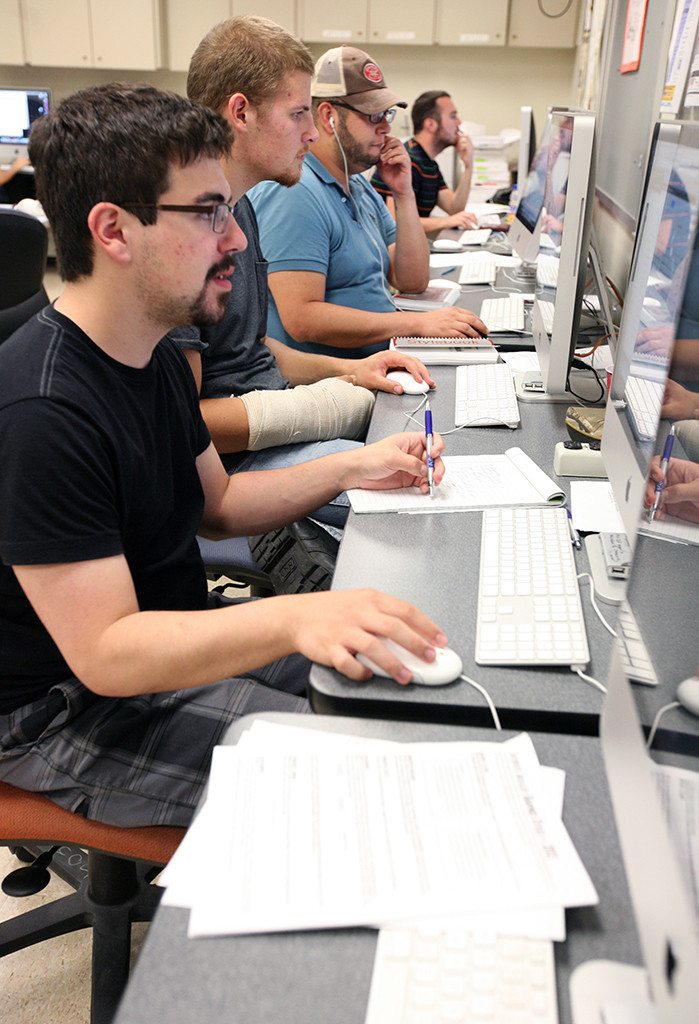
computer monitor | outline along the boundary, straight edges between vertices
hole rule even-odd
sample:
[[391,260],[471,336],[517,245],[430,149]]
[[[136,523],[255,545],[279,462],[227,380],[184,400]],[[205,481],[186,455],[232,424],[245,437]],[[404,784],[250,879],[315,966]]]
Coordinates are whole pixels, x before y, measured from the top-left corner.
[[536,154],[536,136],[534,118],[532,108],[528,106],[522,106],[520,114],[520,136],[517,179],[517,190],[520,195]]
[[[548,145],[551,119],[549,114],[539,147],[535,151],[526,173],[519,178],[518,183],[519,203],[508,233],[508,239],[514,253],[520,257],[522,264],[519,273],[519,277],[536,279],[536,260],[538,256],[542,213],[544,200]],[[533,137],[533,121],[530,121],[530,129]],[[520,149],[520,166],[523,159],[522,149]]]
[[540,371],[516,376],[517,396],[524,401],[598,401],[604,397],[603,384],[591,371],[571,372],[585,283],[594,185],[595,151],[595,115],[591,112],[553,107],[549,114],[548,137],[541,225],[540,263],[544,257],[549,261],[549,284],[541,288],[536,296],[532,317],[532,330]]
[[650,461],[654,452],[662,404],[676,333],[687,333],[685,326],[695,319],[689,308],[699,286],[699,264],[695,251],[699,205],[699,124],[671,121],[656,123],[650,150],[626,295],[602,440],[603,460],[630,544],[634,545]]
[[51,106],[51,91],[47,88],[26,88],[4,87],[0,89],[0,163],[10,163],[18,156],[26,156],[29,134],[32,122],[50,112]]

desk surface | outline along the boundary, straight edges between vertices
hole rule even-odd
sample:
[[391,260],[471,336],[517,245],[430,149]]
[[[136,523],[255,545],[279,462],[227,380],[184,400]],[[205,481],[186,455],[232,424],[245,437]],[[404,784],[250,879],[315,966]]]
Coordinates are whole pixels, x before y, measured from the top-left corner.
[[[464,672],[489,690],[504,727],[596,735],[603,694],[568,670],[478,666],[473,658],[481,529],[480,511],[437,515],[351,514],[341,544],[333,588],[372,586],[415,603],[439,624],[464,662]],[[648,541],[654,552],[634,574],[633,586],[647,589],[647,626],[655,625],[653,658],[662,680],[659,687],[635,686],[642,723],[649,727],[659,709],[674,700],[676,684],[697,668],[686,667],[697,655],[696,628],[699,594],[694,570],[699,549],[693,549],[694,562],[684,546]],[[330,669],[314,665],[310,678],[310,700],[316,712],[492,726],[492,718],[481,694],[461,680],[442,688],[400,687],[392,681],[375,678],[368,683],[354,683]],[[556,477],[553,471],[554,443],[566,438],[564,403],[520,403],[520,428],[467,428],[445,437],[449,454],[484,454],[501,452],[512,446],[520,446],[569,494],[570,479]],[[591,654],[588,673],[604,684],[613,640],[591,608],[589,584],[581,581],[581,595]],[[379,395],[368,440],[374,440],[411,426],[405,415],[418,407],[420,397]],[[680,709],[665,716],[656,743],[662,748],[696,754],[699,720]],[[454,427],[454,367],[432,367],[438,389],[430,396],[435,430],[444,432]],[[687,576],[681,604],[665,629],[657,620],[656,580],[663,571],[677,581]],[[585,546],[574,555],[580,573],[589,569]],[[616,623],[616,607],[600,603],[601,610],[612,626]]]
[[[351,514],[343,537],[333,587],[339,589],[368,585],[414,602],[440,625],[463,660],[465,673],[486,687],[496,705],[504,727],[596,735],[603,694],[568,670],[479,667],[473,660],[481,528],[480,511],[434,515]],[[311,673],[311,700],[314,710],[325,713],[354,714],[488,725],[493,723],[482,696],[463,680],[440,688],[400,687],[392,681],[374,679],[368,684],[353,683],[331,670],[315,665]],[[522,426],[512,431],[506,428],[467,428],[445,437],[449,454],[493,454],[519,445],[553,478],[553,444],[565,437],[565,404],[520,403]],[[368,439],[373,440],[409,426],[404,414],[416,408],[420,398],[379,395]],[[611,637],[591,610],[588,585],[582,584],[582,601],[592,657],[589,673],[598,680],[605,680],[611,648]],[[432,367],[437,387],[431,398],[435,431],[445,431],[454,427],[454,367]],[[580,572],[589,569],[584,547],[574,555]],[[610,620],[615,621],[616,609],[604,605]],[[569,480],[555,478],[568,494]]]
[[[191,940],[186,937],[188,911],[165,906],[156,913],[114,1024],[193,1024],[223,1020],[233,1024],[364,1024],[377,933],[369,928]],[[566,770],[565,824],[599,894],[599,906],[566,911],[567,941],[555,946],[560,1024],[570,1023],[569,976],[579,963],[601,957],[638,965],[640,955],[598,742],[590,737],[531,735],[542,763]],[[269,718],[311,728],[354,733],[399,741],[493,739],[493,731],[462,727],[305,716],[264,715]],[[251,717],[233,726],[225,740],[234,744]]]

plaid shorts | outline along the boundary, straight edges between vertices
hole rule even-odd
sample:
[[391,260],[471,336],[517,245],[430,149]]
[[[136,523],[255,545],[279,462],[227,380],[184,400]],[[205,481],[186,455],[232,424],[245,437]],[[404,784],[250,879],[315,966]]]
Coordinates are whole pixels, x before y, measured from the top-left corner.
[[305,696],[310,664],[302,655],[293,654],[240,678],[230,678],[208,686],[123,698],[104,698],[90,691],[74,678],[53,686],[45,697],[0,718],[0,779],[19,788],[42,793],[61,806],[95,820],[122,826],[171,825],[188,826],[208,776],[213,749],[231,723],[244,715],[266,711],[309,712]]

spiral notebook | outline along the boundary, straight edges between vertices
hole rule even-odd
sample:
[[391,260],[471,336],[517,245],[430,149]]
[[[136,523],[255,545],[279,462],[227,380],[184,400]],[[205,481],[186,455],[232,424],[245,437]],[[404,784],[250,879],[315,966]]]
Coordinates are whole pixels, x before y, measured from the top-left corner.
[[475,510],[498,506],[562,505],[565,501],[565,494],[522,449],[515,447],[507,450],[504,454],[444,457],[445,475],[440,485],[434,489],[434,498],[422,493],[418,487],[384,490],[350,489],[348,493],[352,509],[357,513],[398,512],[423,514],[427,513]]

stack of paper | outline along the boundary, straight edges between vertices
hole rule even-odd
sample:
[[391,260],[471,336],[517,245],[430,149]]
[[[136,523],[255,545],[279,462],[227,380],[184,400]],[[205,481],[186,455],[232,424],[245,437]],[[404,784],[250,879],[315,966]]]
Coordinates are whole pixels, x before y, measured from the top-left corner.
[[399,744],[256,721],[236,746],[215,749],[207,800],[163,876],[164,903],[190,907],[189,936],[232,934],[447,920],[463,927],[466,920],[475,928],[563,939],[564,907],[597,903],[596,892],[561,821],[563,772],[540,766],[532,742],[526,734],[504,743]]

